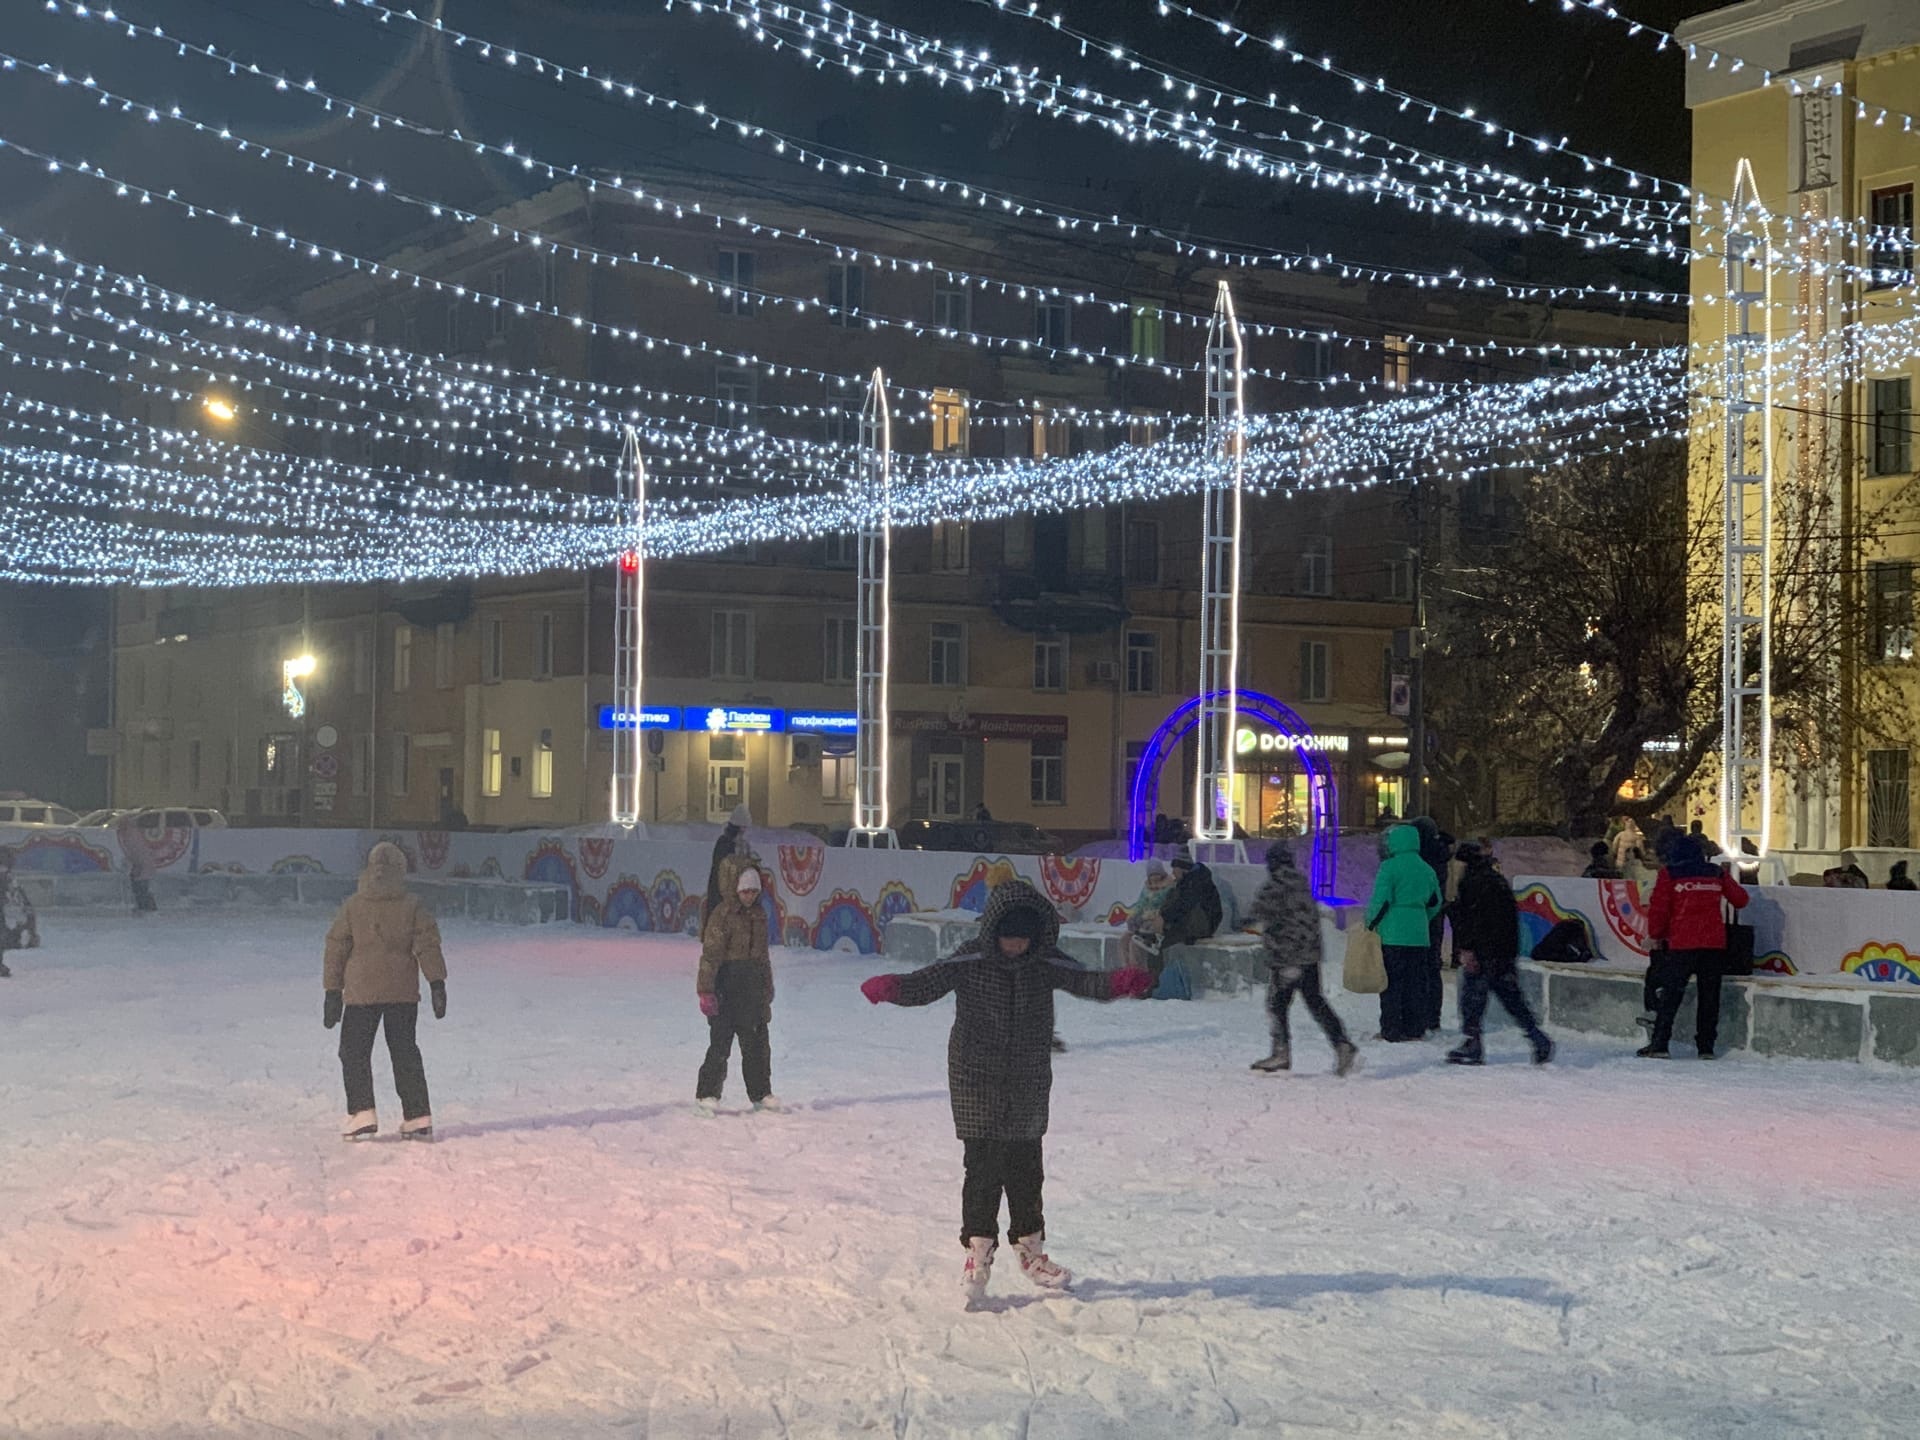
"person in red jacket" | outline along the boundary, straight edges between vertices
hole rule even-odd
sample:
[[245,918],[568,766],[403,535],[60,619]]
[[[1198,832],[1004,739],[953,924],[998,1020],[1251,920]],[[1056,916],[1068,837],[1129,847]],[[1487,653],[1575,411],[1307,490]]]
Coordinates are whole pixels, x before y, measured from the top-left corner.
[[1748,892],[1720,867],[1707,860],[1702,848],[1692,835],[1675,840],[1668,861],[1659,874],[1648,909],[1648,935],[1654,946],[1649,966],[1648,989],[1654,999],[1655,1015],[1650,1042],[1636,1053],[1642,1058],[1668,1058],[1672,1028],[1691,975],[1698,983],[1696,1041],[1700,1058],[1713,1059],[1717,1038],[1726,937],[1725,907],[1744,908],[1749,902]]

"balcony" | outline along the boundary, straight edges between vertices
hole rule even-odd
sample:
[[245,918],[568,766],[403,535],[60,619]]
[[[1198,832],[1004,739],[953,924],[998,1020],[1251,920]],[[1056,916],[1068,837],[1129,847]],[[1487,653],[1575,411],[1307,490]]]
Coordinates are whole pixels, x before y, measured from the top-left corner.
[[1121,576],[1108,573],[1063,574],[1043,577],[1019,572],[996,575],[990,606],[997,618],[1011,629],[1027,633],[1084,634],[1115,630],[1129,619]]

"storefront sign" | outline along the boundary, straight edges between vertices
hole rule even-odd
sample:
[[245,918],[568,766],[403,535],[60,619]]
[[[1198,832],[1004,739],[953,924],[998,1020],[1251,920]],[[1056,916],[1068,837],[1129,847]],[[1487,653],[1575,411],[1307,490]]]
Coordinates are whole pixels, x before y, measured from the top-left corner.
[[[683,720],[682,710],[673,707],[646,706],[640,711],[637,729],[679,730],[682,726]],[[608,705],[599,708],[599,728],[603,730],[636,729],[634,712],[630,709],[621,709]]]
[[[774,733],[782,730],[784,713],[782,710],[713,706],[705,711],[700,728],[710,732]],[[697,712],[689,712],[688,719],[692,720]]]
[[957,717],[938,711],[904,711],[896,714],[893,729],[911,732],[932,732],[997,739],[1067,739],[1069,723],[1067,716],[1008,714],[968,714]]
[[858,715],[850,712],[790,711],[786,718],[786,731],[791,734],[852,735],[858,731]]
[[1350,737],[1344,734],[1310,734],[1301,736],[1284,734],[1269,731],[1257,732],[1248,728],[1239,728],[1236,733],[1236,753],[1241,755],[1260,754],[1296,754],[1302,752],[1344,754],[1350,750]]

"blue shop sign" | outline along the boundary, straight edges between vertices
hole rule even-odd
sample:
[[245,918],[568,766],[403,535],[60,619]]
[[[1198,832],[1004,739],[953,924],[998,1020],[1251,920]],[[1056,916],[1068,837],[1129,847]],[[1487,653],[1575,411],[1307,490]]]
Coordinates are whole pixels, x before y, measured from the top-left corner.
[[723,707],[715,705],[703,713],[689,709],[686,716],[688,728],[699,728],[709,732],[778,733],[783,729],[784,712],[777,709]]
[[[679,730],[683,724],[683,715],[680,709],[672,707],[644,706],[640,711],[637,729]],[[599,728],[603,730],[616,730],[637,728],[633,710],[607,705],[599,709]]]
[[792,711],[787,714],[786,729],[789,734],[854,735],[858,731],[858,715],[852,712]]

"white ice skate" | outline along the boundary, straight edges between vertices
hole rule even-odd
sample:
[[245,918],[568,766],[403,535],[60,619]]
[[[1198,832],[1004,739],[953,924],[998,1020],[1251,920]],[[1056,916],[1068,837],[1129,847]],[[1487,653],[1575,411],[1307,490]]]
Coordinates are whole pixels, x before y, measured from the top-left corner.
[[1071,1273],[1051,1260],[1043,1251],[1044,1232],[1012,1241],[1023,1273],[1037,1287],[1048,1290],[1064,1291],[1070,1287],[1072,1280]]
[[771,1094],[755,1102],[754,1107],[756,1111],[772,1113],[785,1113],[787,1106],[776,1096]]
[[402,1138],[409,1141],[432,1142],[434,1138],[433,1120],[431,1114],[404,1120],[400,1132]]
[[718,1100],[713,1098],[701,1097],[696,1099],[693,1109],[694,1115],[699,1118],[714,1118],[718,1113]]
[[341,1135],[343,1139],[351,1141],[372,1140],[378,1133],[377,1113],[373,1110],[351,1113],[342,1125]]
[[984,1303],[998,1241],[992,1237],[972,1237],[968,1243],[968,1255],[963,1268],[962,1283],[965,1308],[971,1311],[980,1308]]

